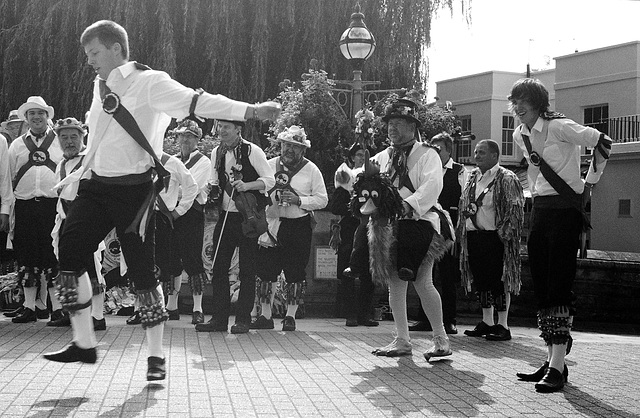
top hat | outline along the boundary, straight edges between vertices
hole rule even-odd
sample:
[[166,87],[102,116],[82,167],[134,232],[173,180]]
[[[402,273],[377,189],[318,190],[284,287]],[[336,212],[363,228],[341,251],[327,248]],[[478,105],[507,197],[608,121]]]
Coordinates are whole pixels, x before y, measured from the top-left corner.
[[410,121],[416,123],[416,128],[421,126],[421,121],[417,118],[418,114],[418,105],[414,101],[407,99],[398,99],[385,107],[384,111],[384,115],[381,119],[386,122],[393,118],[402,118]]
[[44,99],[40,96],[30,96],[27,101],[18,108],[18,115],[22,120],[26,120],[26,112],[31,109],[37,108],[46,111],[48,115],[48,119],[52,120],[54,116],[54,109],[52,106],[48,106]]

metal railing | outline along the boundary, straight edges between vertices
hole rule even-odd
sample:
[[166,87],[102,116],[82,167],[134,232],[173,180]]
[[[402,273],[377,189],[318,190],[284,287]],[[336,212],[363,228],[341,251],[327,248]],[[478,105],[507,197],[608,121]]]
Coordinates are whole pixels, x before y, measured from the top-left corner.
[[608,122],[609,137],[615,142],[631,142],[640,141],[640,115],[632,115],[610,118]]

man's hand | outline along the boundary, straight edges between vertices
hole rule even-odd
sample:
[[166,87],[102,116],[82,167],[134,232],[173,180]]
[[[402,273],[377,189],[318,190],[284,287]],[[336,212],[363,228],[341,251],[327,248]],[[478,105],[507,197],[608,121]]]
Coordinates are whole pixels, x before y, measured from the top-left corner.
[[250,190],[249,186],[242,180],[235,180],[231,182],[231,185],[239,192],[245,192]]
[[254,105],[254,112],[253,117],[260,120],[276,120],[279,115],[281,111],[281,107],[280,103],[272,101],[265,102]]
[[7,214],[0,214],[0,231],[9,232],[9,215]]

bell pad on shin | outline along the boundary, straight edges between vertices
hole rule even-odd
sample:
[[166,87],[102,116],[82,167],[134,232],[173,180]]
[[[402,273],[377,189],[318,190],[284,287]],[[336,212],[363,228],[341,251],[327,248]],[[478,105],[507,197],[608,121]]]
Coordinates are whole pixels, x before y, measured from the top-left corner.
[[78,278],[86,272],[60,272],[56,280],[56,292],[63,309],[68,312],[74,312],[91,306],[91,299],[85,302],[81,303],[78,300]]
[[199,295],[203,294],[204,289],[204,285],[207,279],[206,273],[204,271],[193,276],[189,276],[188,281],[189,279],[189,284],[192,290],[192,294]]
[[156,287],[148,290],[139,290],[137,293],[137,300],[141,317],[141,324],[144,329],[156,326],[169,319],[169,315],[165,307],[160,293]]

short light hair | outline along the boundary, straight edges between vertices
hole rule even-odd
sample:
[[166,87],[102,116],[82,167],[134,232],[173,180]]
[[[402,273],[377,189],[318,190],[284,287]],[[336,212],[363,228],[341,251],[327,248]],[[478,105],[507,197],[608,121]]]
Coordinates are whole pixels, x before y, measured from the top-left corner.
[[120,43],[123,58],[127,60],[129,59],[129,50],[128,35],[125,29],[117,23],[109,20],[100,20],[87,27],[82,34],[80,40],[81,45],[85,46],[97,38],[101,44],[108,48],[112,46],[116,43]]

